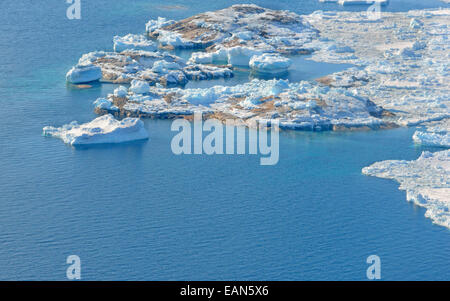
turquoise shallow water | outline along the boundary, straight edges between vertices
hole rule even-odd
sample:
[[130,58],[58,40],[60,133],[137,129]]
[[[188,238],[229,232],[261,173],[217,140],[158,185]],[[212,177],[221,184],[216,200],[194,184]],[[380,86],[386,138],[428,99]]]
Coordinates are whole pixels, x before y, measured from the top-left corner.
[[[405,193],[392,181],[361,176],[361,168],[381,159],[416,159],[423,150],[437,150],[413,146],[411,139],[414,128],[354,133],[321,133],[283,132],[280,137],[280,162],[274,166],[259,166],[259,156],[176,156],[169,150],[172,136],[169,121],[144,121],[151,137],[148,142],[74,149],[57,140],[40,136],[44,125],[61,125],[74,120],[85,122],[94,118],[92,101],[114,89],[115,85],[96,85],[90,90],[75,90],[65,85],[64,75],[83,53],[94,50],[111,49],[113,35],[142,32],[146,20],[160,16],[183,18],[198,12],[226,7],[235,1],[207,3],[203,1],[127,1],[82,1],[82,20],[70,21],[65,18],[66,1],[48,1],[45,5],[31,1],[2,1],[0,13],[0,109],[0,279],[65,280],[66,256],[77,253],[82,261],[82,279],[87,280],[129,279],[139,280],[365,280],[366,258],[373,253],[379,255],[382,262],[382,278],[386,280],[450,279],[450,232],[424,218],[424,210],[406,202]],[[343,9],[339,6],[321,4],[316,1],[278,2],[256,1],[259,5],[305,13],[320,9]],[[302,65],[304,72],[299,72],[294,79],[309,79],[345,66],[323,66],[312,65]],[[389,10],[444,6],[440,1],[392,1]],[[248,74],[242,73],[226,85],[248,80]],[[171,5],[184,5],[175,9]]]

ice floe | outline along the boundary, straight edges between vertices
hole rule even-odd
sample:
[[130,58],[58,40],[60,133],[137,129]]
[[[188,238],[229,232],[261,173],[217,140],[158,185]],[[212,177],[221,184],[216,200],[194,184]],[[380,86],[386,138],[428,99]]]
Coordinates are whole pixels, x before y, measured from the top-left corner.
[[378,162],[368,167],[362,169],[363,174],[382,178],[393,179],[400,183],[400,189],[406,191],[407,196],[407,200],[427,209],[425,216],[431,219],[435,223],[450,229],[450,150],[446,150],[434,153],[424,152],[417,160],[411,161],[397,160],[393,160]]
[[61,127],[56,127],[48,126],[43,128],[43,135],[51,137],[59,138],[68,144],[75,145],[82,145],[108,143],[119,143],[137,140],[148,139],[148,134],[142,121],[137,118],[126,118],[122,120],[116,120],[112,115],[108,114],[96,118],[90,122],[82,124],[79,124],[75,121]]
[[254,55],[250,60],[249,65],[252,70],[257,72],[271,74],[277,74],[282,73],[287,71],[291,64],[291,60],[289,58],[283,57],[278,54],[265,53],[261,55]]
[[102,76],[102,72],[101,68],[95,65],[91,64],[79,64],[71,68],[66,75],[66,80],[69,82],[74,84],[85,83],[99,80]]

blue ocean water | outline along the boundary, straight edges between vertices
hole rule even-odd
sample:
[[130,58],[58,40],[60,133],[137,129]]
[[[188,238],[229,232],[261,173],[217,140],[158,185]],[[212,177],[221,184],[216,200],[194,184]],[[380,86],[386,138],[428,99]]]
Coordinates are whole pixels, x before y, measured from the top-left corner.
[[[170,149],[171,133],[169,121],[145,120],[150,136],[150,141],[119,145],[74,149],[57,140],[40,136],[44,125],[63,125],[73,120],[84,122],[94,119],[92,101],[114,89],[115,85],[97,85],[87,90],[74,89],[65,83],[65,74],[83,53],[95,50],[111,50],[113,35],[142,32],[147,20],[161,16],[179,19],[203,11],[223,8],[240,1],[122,1],[114,0],[82,1],[82,20],[66,19],[67,4],[62,0],[40,2],[3,0],[0,6],[0,189],[0,280],[64,280],[66,276],[66,257],[74,253],[81,257],[83,280],[366,280],[366,258],[373,253],[381,257],[383,280],[450,280],[450,232],[425,218],[423,209],[406,202],[405,195],[393,181],[361,176],[361,168],[379,160],[417,158],[423,150],[437,150],[413,145],[411,139],[414,128],[352,133],[325,133],[283,132],[280,137],[280,162],[274,166],[259,166],[259,156],[174,156]],[[362,10],[366,7],[344,7],[315,1],[265,1],[249,1],[271,8],[292,10],[298,13],[309,13],[317,9]],[[295,71],[295,79],[311,79],[346,66],[318,65],[304,60],[303,72]],[[397,11],[444,6],[440,1],[392,0],[386,10]],[[233,84],[248,80],[248,75],[244,72],[225,84]],[[192,86],[211,85],[199,83]]]

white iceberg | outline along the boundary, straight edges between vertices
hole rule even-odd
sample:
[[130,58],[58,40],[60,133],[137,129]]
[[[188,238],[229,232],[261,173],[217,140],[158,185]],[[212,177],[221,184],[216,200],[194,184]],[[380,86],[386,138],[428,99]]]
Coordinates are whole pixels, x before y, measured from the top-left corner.
[[215,51],[211,52],[196,52],[192,53],[191,57],[187,63],[202,64],[225,63],[234,66],[248,67],[250,60],[253,56],[257,56],[263,54],[263,51],[256,49],[252,47],[240,46],[235,46],[231,47],[224,47],[220,48]]
[[250,60],[249,65],[251,69],[260,73],[275,74],[282,73],[287,71],[291,64],[291,60],[278,54],[266,53],[265,54],[253,56]]
[[407,200],[427,209],[425,216],[431,219],[435,223],[450,229],[450,150],[447,150],[434,153],[424,152],[416,161],[393,160],[378,162],[368,167],[362,169],[363,174],[382,178],[393,179],[400,183],[399,189],[407,191]]
[[71,83],[76,84],[85,83],[89,82],[96,81],[102,78],[102,72],[101,68],[97,66],[92,64],[88,64],[82,65],[78,64],[70,69],[66,75],[66,80]]
[[260,55],[261,53],[262,52],[250,47],[236,46],[226,49],[228,58],[228,63],[234,66],[249,66],[250,59],[254,56],[256,55]]
[[99,117],[90,122],[79,125],[76,121],[58,128],[56,127],[48,126],[43,128],[43,135],[46,136],[58,138],[71,145],[83,145],[109,143],[119,143],[131,141],[148,139],[148,134],[144,126],[144,124],[139,118],[126,118],[120,121],[115,119],[112,115],[108,114]]
[[139,50],[151,51],[155,51],[157,48],[156,44],[153,41],[149,40],[143,35],[128,34],[124,36],[116,36],[113,38],[114,48],[114,52],[121,52],[128,49]]

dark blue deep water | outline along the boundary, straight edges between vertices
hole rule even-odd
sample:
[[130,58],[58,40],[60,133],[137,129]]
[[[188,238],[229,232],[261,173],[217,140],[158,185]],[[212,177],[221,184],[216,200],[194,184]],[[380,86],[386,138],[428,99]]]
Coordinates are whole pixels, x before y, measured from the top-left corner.
[[[366,280],[366,258],[373,253],[381,257],[383,280],[413,280],[450,279],[450,230],[434,225],[424,217],[423,209],[406,202],[405,194],[394,181],[361,176],[361,168],[379,160],[392,159],[415,159],[426,149],[414,146],[411,139],[414,129],[404,129],[350,133],[323,133],[283,132],[280,137],[280,162],[274,166],[259,166],[259,156],[174,156],[169,146],[173,135],[169,121],[144,121],[151,137],[149,141],[119,145],[74,149],[57,140],[40,136],[44,125],[63,125],[73,120],[84,122],[94,119],[92,101],[115,89],[113,85],[95,85],[92,89],[79,90],[66,86],[65,74],[83,53],[95,50],[111,50],[113,35],[143,32],[146,20],[160,16],[179,19],[207,10],[222,8],[240,1],[154,1],[82,0],[82,20],[67,20],[65,0],[39,1],[2,0],[0,6],[0,280],[64,280],[66,276],[66,257],[73,254],[81,256],[83,280]],[[299,13],[309,13],[318,9],[344,9],[337,5],[320,3],[316,0],[278,1],[250,1],[271,8],[292,10]],[[441,1],[392,0],[388,10],[399,11],[410,9],[445,6]],[[299,67],[298,79],[310,79],[344,66],[320,66],[310,62]],[[239,81],[248,81],[248,75],[240,74]],[[365,7],[345,8],[359,10]]]

